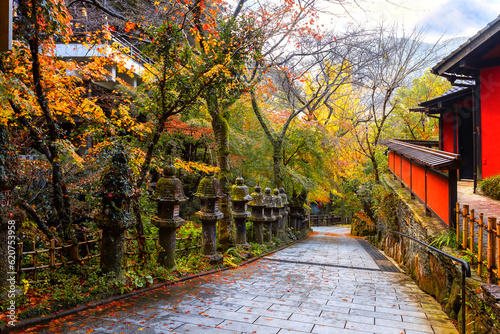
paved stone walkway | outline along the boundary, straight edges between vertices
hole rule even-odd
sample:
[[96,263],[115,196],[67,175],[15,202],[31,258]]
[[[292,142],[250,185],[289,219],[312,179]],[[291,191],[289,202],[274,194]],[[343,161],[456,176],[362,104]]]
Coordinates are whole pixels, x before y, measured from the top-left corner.
[[383,272],[358,240],[347,236],[349,229],[345,227],[315,227],[311,236],[303,241],[254,263],[235,269],[169,286],[146,294],[99,309],[90,310],[29,331],[43,333],[221,333],[350,333],[412,334],[423,333],[458,333],[454,326],[431,297],[422,292],[407,275],[397,272]]
[[460,204],[461,209],[463,209],[463,204],[469,205],[469,209],[475,209],[476,220],[480,213],[483,213],[484,220],[487,222],[487,217],[497,217],[497,219],[500,219],[500,201],[492,199],[486,196],[473,192],[473,183],[466,181],[459,181],[457,184],[457,199]]

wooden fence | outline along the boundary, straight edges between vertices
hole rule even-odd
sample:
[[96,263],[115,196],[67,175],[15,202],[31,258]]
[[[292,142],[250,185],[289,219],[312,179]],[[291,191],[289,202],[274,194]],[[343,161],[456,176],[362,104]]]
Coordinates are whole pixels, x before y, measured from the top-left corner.
[[500,221],[495,217],[488,217],[485,223],[483,213],[476,215],[473,209],[469,209],[469,205],[463,205],[463,210],[457,201],[455,211],[456,215],[457,225],[456,231],[457,245],[464,250],[467,250],[473,254],[477,261],[477,272],[480,276],[485,270],[488,283],[496,283],[500,284],[500,277],[499,273],[500,263]]
[[[60,245],[53,239],[43,245],[35,241],[17,243],[16,262],[16,280],[26,279],[31,282],[38,281],[41,275],[45,276],[48,274],[53,276],[58,268],[65,267],[72,264],[76,264],[82,266],[88,266],[99,263],[102,235],[102,231],[99,231],[90,237],[83,235],[83,241],[75,243]],[[130,236],[127,231],[124,246],[124,269],[130,269],[142,265],[141,256],[149,257],[156,254],[160,248],[158,238],[146,238],[146,249],[140,250],[137,236]],[[195,236],[191,235],[184,238],[176,238],[176,252],[177,256],[187,256],[192,250],[201,249],[201,233]]]
[[310,222],[311,226],[330,226],[343,223],[341,222],[341,217],[338,217],[331,215],[311,215],[310,218]]

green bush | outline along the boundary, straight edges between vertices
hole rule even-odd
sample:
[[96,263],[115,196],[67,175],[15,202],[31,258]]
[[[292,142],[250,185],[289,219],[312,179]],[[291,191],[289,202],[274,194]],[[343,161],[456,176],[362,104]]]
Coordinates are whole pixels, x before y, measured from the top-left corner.
[[499,200],[500,200],[500,175],[495,175],[495,176],[485,179],[484,180],[480,182],[480,188],[485,195],[494,199]]

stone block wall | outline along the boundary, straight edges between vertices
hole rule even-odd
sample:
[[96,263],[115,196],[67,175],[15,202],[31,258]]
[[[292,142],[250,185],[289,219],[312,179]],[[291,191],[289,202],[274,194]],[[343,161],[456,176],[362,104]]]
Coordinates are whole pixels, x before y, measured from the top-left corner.
[[[386,217],[377,222],[378,231],[377,246],[396,261],[418,284],[422,290],[433,296],[440,303],[447,314],[453,319],[457,320],[460,329],[461,313],[461,267],[449,259],[438,254],[430,253],[421,245],[408,239],[389,232],[395,230],[413,237],[419,240],[429,243],[431,237],[441,234],[449,228],[437,218],[425,216],[425,207],[416,199],[411,199],[408,191],[400,186],[400,182],[393,180],[392,176],[386,175],[384,179],[384,183],[394,196],[390,202],[390,207],[383,203]],[[482,283],[479,277],[473,274],[472,278],[467,278],[467,333],[476,333],[481,334],[491,333],[500,334],[500,286]],[[457,251],[446,247],[443,251],[456,255]],[[395,215],[397,219],[389,218],[391,214]]]

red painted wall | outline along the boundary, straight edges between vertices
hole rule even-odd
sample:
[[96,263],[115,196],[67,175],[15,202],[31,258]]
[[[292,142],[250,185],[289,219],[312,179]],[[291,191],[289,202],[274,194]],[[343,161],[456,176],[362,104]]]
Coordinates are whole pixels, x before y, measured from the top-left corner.
[[394,159],[394,169],[393,171],[397,176],[401,178],[401,156],[397,154],[395,154]]
[[427,202],[430,208],[442,219],[449,225],[449,200],[448,179],[437,173],[436,173],[431,170],[428,170],[427,175]]
[[416,195],[423,203],[425,200],[425,170],[423,166],[417,164],[413,164],[412,169],[412,189]]
[[454,121],[456,117],[455,116],[454,112],[447,112],[442,114],[442,120],[443,124],[441,137],[440,139],[442,142],[443,151],[452,152],[450,153],[455,153],[454,145],[453,128]]
[[[402,159],[402,169],[401,166],[401,160],[400,156],[390,151],[389,156],[389,168],[405,182],[408,188],[410,188],[410,183],[413,191],[423,204],[426,199],[426,187],[427,189],[427,204],[443,221],[449,225],[449,199],[448,178],[439,173],[434,172],[430,169],[427,170],[427,179],[426,181],[425,167],[419,164],[412,163],[404,157]],[[410,172],[410,165],[411,167],[411,175]]]
[[482,69],[480,74],[481,110],[481,142],[482,148],[481,152],[482,156],[482,177],[486,178],[500,173],[500,142],[499,138],[500,118],[500,66],[490,68]]
[[410,162],[408,159],[404,158],[403,157],[402,166],[402,179],[409,188],[411,184],[410,175]]

